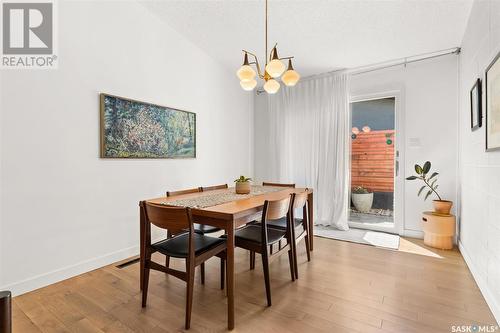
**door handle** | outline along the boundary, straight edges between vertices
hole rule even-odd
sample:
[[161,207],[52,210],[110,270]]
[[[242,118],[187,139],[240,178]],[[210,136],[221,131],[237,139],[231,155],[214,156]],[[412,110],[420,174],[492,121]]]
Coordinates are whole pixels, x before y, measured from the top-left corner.
[[395,153],[396,158],[395,165],[395,176],[398,177],[399,175],[399,150],[396,150],[396,155]]

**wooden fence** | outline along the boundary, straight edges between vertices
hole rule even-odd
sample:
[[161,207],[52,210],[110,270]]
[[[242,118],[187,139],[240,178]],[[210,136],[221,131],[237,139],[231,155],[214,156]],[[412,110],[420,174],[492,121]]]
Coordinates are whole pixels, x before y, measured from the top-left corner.
[[384,130],[380,131],[372,131],[368,133],[360,132],[355,139],[351,139],[352,144],[351,149],[351,186],[361,186],[366,187],[375,192],[394,192],[394,142],[395,144],[394,130]]

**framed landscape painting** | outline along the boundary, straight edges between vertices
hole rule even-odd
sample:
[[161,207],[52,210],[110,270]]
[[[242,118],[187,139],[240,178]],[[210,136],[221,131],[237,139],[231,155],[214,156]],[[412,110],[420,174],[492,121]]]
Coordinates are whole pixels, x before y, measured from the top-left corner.
[[500,54],[498,54],[486,70],[486,147],[486,151],[500,150],[500,59],[499,61]]
[[196,114],[194,113],[120,97],[101,93],[100,98],[100,106],[101,122],[100,126],[101,144],[101,158],[196,158]]

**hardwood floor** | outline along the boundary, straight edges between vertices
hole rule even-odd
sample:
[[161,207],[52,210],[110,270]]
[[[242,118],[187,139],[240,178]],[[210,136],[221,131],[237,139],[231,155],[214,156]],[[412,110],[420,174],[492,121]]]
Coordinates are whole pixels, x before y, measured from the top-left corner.
[[[458,251],[441,251],[424,247],[420,240],[402,239],[399,252],[369,246],[325,239],[316,237],[312,261],[307,263],[303,242],[299,247],[299,279],[291,283],[287,257],[283,256],[271,263],[271,280],[273,296],[273,306],[267,309],[262,269],[258,258],[255,271],[249,271],[248,253],[237,249],[235,293],[236,332],[398,332],[451,332],[451,325],[497,325],[491,313]],[[13,298],[13,332],[162,332],[183,331],[186,283],[152,270],[147,308],[142,310],[139,286],[139,263],[121,268],[111,265],[17,297]],[[226,299],[223,291],[219,290],[219,261],[214,258],[208,261],[206,267],[206,286],[201,285],[197,274],[195,285],[192,325],[191,332],[226,331]],[[171,259],[171,267],[184,268],[183,261]],[[164,257],[156,256],[157,262],[164,262]]]

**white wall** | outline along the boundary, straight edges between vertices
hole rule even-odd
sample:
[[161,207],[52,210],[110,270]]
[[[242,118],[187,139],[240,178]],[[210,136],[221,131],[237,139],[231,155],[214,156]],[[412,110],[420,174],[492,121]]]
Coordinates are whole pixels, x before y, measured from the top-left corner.
[[[1,208],[2,229],[0,251],[3,273],[0,277],[0,289],[9,289],[18,294],[138,253],[139,218],[138,213],[138,200],[164,195],[165,190],[230,182],[239,175],[252,173],[252,127],[253,115],[252,98],[241,90],[233,72],[222,66],[165,24],[139,3],[127,1],[64,2],[59,1],[59,68],[55,70],[14,70],[1,72]],[[197,114],[197,159],[123,160],[99,159],[99,106],[98,95],[100,91],[191,111]]]
[[[500,50],[500,1],[475,1],[471,13],[462,44],[462,51],[460,59],[460,103],[460,153],[461,205],[460,244],[461,251],[498,322],[500,322],[500,152],[485,152],[485,120],[483,114],[483,127],[473,132],[470,128],[470,108],[469,91],[477,78],[484,80],[484,71],[491,61]],[[485,104],[483,93],[483,113]],[[483,81],[483,92],[485,88]]]
[[[400,91],[406,139],[406,157],[401,176],[412,174],[415,163],[422,163],[428,160],[432,161],[434,169],[441,173],[439,181],[442,196],[450,200],[456,201],[457,155],[457,82],[458,78],[457,67],[457,56],[452,55],[441,58],[412,64],[408,64],[406,68],[400,67],[382,70],[352,76],[350,90],[352,96],[356,96],[396,90]],[[267,98],[274,98],[265,94],[255,96],[254,107],[254,119],[255,129],[254,142],[255,154],[254,167],[256,180],[269,180],[270,174],[265,162],[269,157],[268,145],[269,129],[265,120],[267,111]],[[421,211],[430,210],[432,206],[431,198],[426,202],[416,196],[420,184],[414,183],[406,183],[404,193],[404,234],[410,236],[421,237]],[[408,138],[419,138],[421,147],[409,147]]]

